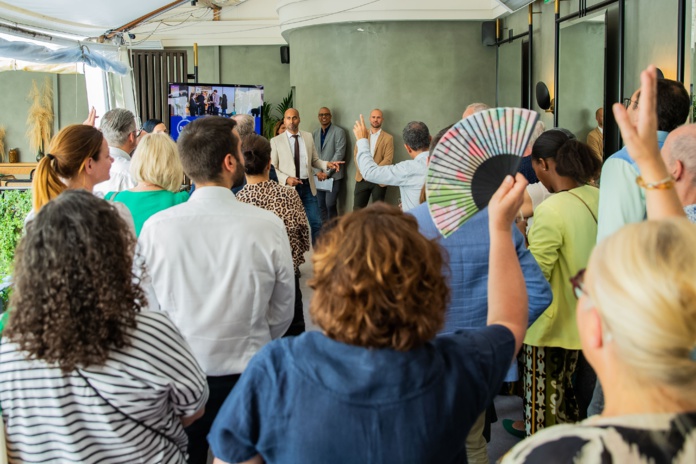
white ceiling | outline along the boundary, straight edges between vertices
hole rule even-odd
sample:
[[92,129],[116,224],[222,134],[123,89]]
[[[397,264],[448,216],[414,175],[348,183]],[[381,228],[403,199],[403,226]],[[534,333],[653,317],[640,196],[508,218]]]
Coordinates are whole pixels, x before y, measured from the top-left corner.
[[95,0],[90,1],[82,0],[5,0],[0,2],[0,17],[4,22],[18,23],[19,27],[34,27],[51,31],[58,31],[71,35],[85,37],[96,37],[102,35],[106,31],[116,28],[172,2],[172,0],[117,0],[113,1]]
[[[0,0],[0,24],[45,31],[51,34],[62,34],[76,38],[97,37],[168,5],[174,7],[130,30],[135,36],[133,43],[159,41],[165,46],[186,46],[196,42],[200,45],[222,45],[279,44],[286,43],[283,34],[295,28],[318,24],[359,21],[466,20],[490,20],[509,12],[496,0],[240,0],[199,0],[194,8],[189,1],[158,0]],[[216,21],[210,6],[211,2],[223,6]]]

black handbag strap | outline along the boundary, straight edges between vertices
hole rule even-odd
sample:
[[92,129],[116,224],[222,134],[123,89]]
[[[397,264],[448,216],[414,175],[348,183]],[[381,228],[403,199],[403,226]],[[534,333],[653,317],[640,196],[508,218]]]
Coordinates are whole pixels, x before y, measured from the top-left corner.
[[133,417],[112,404],[109,400],[102,395],[83,374],[79,369],[75,369],[78,374],[97,395],[100,398],[105,402],[113,409],[128,419],[161,437],[165,439],[175,447],[180,452],[186,457],[186,453],[180,449],[180,444],[176,443],[173,439],[159,430],[156,429]]
[[568,191],[566,192],[570,194],[571,194],[582,202],[590,213],[596,223],[598,222],[596,217],[587,203],[580,197],[572,192]]

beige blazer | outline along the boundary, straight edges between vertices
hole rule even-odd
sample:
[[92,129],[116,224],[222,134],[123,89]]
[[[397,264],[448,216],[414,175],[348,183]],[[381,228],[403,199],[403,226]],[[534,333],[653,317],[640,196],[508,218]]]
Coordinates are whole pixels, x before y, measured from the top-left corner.
[[[382,130],[377,140],[375,147],[375,153],[373,154],[373,158],[376,163],[381,166],[393,164],[394,147],[392,135],[389,134]],[[357,165],[357,143],[354,148],[354,159],[356,159],[356,172],[355,179],[357,183],[363,180],[362,175]],[[368,141],[369,143],[369,136]]]
[[603,135],[600,131],[598,127],[596,127],[590,132],[589,132],[586,140],[588,145],[592,150],[595,155],[601,160],[603,160],[603,149],[604,145],[603,140]]
[[[288,177],[295,177],[294,153],[290,145],[290,140],[285,132],[271,139],[271,161],[276,170],[280,185],[287,185],[286,181]],[[309,175],[309,183],[312,194],[316,196],[316,189],[314,184],[312,167],[323,170],[327,170],[327,162],[320,159],[314,144],[313,137],[311,133],[303,131],[298,131],[304,141],[307,153],[307,171]]]

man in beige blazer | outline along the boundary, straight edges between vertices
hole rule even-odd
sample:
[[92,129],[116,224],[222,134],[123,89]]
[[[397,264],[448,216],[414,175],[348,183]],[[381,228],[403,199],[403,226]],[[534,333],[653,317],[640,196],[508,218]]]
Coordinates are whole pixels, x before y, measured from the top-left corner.
[[[394,148],[392,135],[388,134],[381,128],[383,121],[383,115],[382,111],[378,109],[374,109],[370,114],[370,146],[374,161],[380,166],[391,165],[393,161]],[[380,201],[384,201],[387,189],[386,185],[380,185],[364,180],[356,162],[356,174],[355,178],[356,182],[354,193],[354,211],[368,205],[371,196],[373,202]],[[357,144],[354,150],[354,157],[357,161]]]
[[596,109],[596,115],[595,115],[598,126],[594,129],[588,133],[587,140],[586,138],[587,143],[592,150],[595,155],[601,160],[603,160],[603,151],[604,146],[603,139],[603,108]]
[[287,131],[271,139],[271,163],[275,168],[280,184],[296,189],[302,201],[310,224],[312,245],[314,245],[322,224],[316,196],[316,189],[314,184],[312,167],[323,170],[332,169],[338,171],[343,162],[327,162],[320,159],[314,144],[312,133],[299,130],[300,118],[299,112],[293,108],[289,108],[284,115],[284,123]]

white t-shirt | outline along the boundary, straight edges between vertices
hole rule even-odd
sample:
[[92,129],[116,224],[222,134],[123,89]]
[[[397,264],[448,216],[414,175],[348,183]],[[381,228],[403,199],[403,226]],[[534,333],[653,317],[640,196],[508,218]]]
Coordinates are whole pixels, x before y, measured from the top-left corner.
[[[208,389],[205,376],[179,332],[164,313],[143,311],[136,315],[137,327],[131,334],[130,346],[119,350],[112,350],[104,366],[90,366],[80,371],[92,386],[77,372],[63,373],[60,368],[51,366],[41,360],[31,360],[4,336],[0,347],[0,402],[6,427],[8,456],[12,462],[151,463],[185,463],[187,439],[179,417],[192,415],[206,404]],[[150,430],[141,423],[159,431],[161,435]]]
[[109,153],[113,160],[110,170],[110,179],[94,186],[93,190],[94,194],[102,198],[109,192],[118,192],[136,187],[137,183],[130,173],[130,166],[131,158],[129,154],[119,148],[109,147]]

